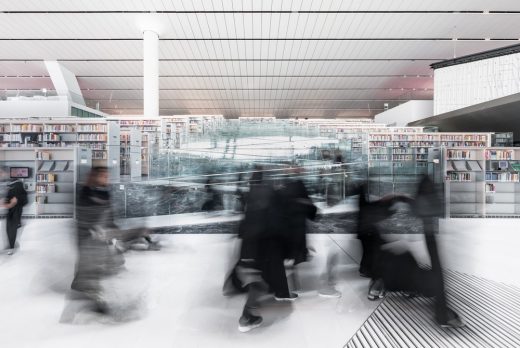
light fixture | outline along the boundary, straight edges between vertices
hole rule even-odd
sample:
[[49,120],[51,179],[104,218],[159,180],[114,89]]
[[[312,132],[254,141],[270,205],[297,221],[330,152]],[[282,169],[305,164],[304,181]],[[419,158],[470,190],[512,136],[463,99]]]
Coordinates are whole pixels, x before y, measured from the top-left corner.
[[485,38],[484,40],[486,41],[490,41],[492,39],[490,38]]
[[452,41],[457,41],[459,39],[455,38],[452,38]]
[[491,12],[489,10],[485,10],[481,12],[484,14],[488,14]]

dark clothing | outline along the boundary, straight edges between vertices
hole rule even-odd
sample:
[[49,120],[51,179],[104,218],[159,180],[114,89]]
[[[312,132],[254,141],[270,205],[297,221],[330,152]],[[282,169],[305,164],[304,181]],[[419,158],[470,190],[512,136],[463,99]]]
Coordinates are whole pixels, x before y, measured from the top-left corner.
[[278,207],[277,212],[279,219],[277,226],[280,230],[280,233],[286,241],[288,248],[288,254],[285,258],[294,260],[294,264],[298,264],[307,260],[308,252],[306,238],[306,229],[307,219],[314,220],[317,212],[317,208],[309,197],[307,190],[304,184],[301,180],[291,180],[286,183],[283,189],[279,192],[277,202]]
[[426,245],[431,261],[431,270],[433,281],[433,286],[435,298],[435,313],[438,321],[445,322],[448,317],[448,311],[442,267],[438,251],[436,236],[438,232],[438,218],[442,217],[445,213],[444,201],[441,188],[435,185],[428,176],[424,176],[419,185],[416,201],[417,202],[415,211],[418,217],[422,219]]
[[285,241],[279,232],[280,230],[275,218],[277,205],[276,204],[276,195],[274,189],[269,185],[260,183],[251,185],[246,204],[245,216],[239,228],[239,236],[242,240],[240,256],[240,260],[248,260],[249,264],[248,267],[256,269],[260,271],[261,276],[269,286],[270,290],[280,297],[289,297],[287,279],[285,273],[284,260],[287,250]]
[[223,209],[223,203],[221,195],[218,191],[216,191],[212,186],[208,185],[206,187],[206,194],[209,198],[204,202],[201,208],[202,211],[213,211]]
[[273,201],[275,196],[273,188],[265,184],[252,184],[247,198],[245,215],[239,227],[239,236],[242,240],[240,259],[249,259],[260,260],[265,258],[265,251],[261,244],[266,239],[274,233],[274,227],[272,221],[272,217],[274,213]]
[[111,239],[109,235],[95,234],[99,231],[107,230],[116,228],[114,221],[109,192],[104,189],[83,187],[80,192],[77,201],[77,233],[78,257],[75,277],[71,286],[75,290],[80,291],[97,300],[100,294],[100,281],[104,276],[116,273],[124,262],[123,256],[116,254],[109,244]]
[[9,209],[6,218],[6,230],[8,237],[10,247],[12,250],[15,246],[18,228],[21,227],[21,218],[23,210],[23,202],[26,202],[27,198],[27,193],[24,188],[22,183],[20,181],[16,181],[8,185],[8,191],[6,199],[6,203],[10,202],[12,198],[17,198],[17,204]]

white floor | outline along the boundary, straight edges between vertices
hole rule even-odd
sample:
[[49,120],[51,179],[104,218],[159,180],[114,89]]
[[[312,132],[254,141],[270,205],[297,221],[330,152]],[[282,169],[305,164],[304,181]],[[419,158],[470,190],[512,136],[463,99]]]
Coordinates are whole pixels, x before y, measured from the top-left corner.
[[[107,283],[107,295],[117,304],[139,303],[138,311],[139,318],[125,323],[112,322],[85,312],[77,314],[74,325],[59,323],[64,307],[68,304],[64,297],[71,281],[74,267],[75,253],[73,241],[74,227],[71,220],[27,220],[20,242],[21,248],[14,256],[0,254],[0,314],[0,345],[5,348],[18,347],[180,347],[342,347],[359,328],[378,303],[366,300],[367,280],[357,276],[358,245],[352,235],[310,235],[310,243],[317,249],[317,257],[301,271],[302,287],[306,289],[316,289],[328,253],[340,254],[338,288],[344,295],[339,299],[325,299],[318,297],[316,291],[307,291],[293,304],[280,304],[267,299],[262,312],[266,323],[263,327],[246,334],[238,333],[237,323],[244,301],[244,296],[227,298],[221,295],[221,285],[233,252],[233,238],[225,235],[164,235],[166,246],[160,251],[136,252],[126,253],[127,273]],[[519,220],[473,220],[453,219],[443,223],[443,232],[440,238],[446,267],[490,279],[520,286]],[[407,236],[405,240],[422,258],[423,250],[421,236]]]

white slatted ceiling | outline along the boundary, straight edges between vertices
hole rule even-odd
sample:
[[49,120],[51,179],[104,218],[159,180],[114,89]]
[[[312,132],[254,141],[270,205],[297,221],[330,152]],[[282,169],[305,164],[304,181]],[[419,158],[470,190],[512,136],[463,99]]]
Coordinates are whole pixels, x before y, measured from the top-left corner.
[[[205,38],[209,39],[233,37],[238,38],[293,37],[308,38],[337,37],[364,38],[384,38],[388,37],[401,38],[520,38],[520,26],[518,26],[518,14],[475,14],[453,13],[444,14],[434,13],[345,13],[336,14],[326,13],[242,14],[196,14],[154,14],[152,20],[159,27],[162,38]],[[143,24],[150,15],[127,13],[62,13],[12,14],[0,13],[0,38],[74,39],[79,38],[89,39],[126,38],[140,38]]]
[[[216,8],[229,11],[239,8],[246,10],[268,10],[272,9],[288,11],[303,10],[318,10],[320,6],[320,1],[306,0],[293,1],[285,0],[263,0],[253,1],[231,0],[224,1],[216,0],[177,1],[165,0],[148,0],[144,1],[136,0],[97,0],[81,1],[59,0],[47,0],[43,2],[39,0],[2,0],[0,3],[4,11],[14,11],[18,10],[31,11],[96,11],[100,10],[111,11],[152,11],[175,10],[179,9],[200,11]],[[490,10],[520,10],[520,4],[514,0],[490,2],[486,0],[440,0],[432,1],[398,0],[394,1],[380,0],[373,1],[355,0],[328,0],[337,9],[347,11],[351,10],[366,11],[414,10],[419,11]]]
[[[491,4],[487,1],[435,1],[287,0],[283,1],[203,0],[104,1],[20,0],[0,2],[3,11],[282,11],[331,11],[331,13],[62,13],[0,13],[0,39],[39,39],[35,40],[0,40],[0,88],[9,93],[18,89],[34,91],[51,86],[41,59],[57,59],[79,76],[79,81],[87,99],[94,104],[98,99],[109,112],[119,113],[124,106],[132,113],[142,105],[142,56],[141,27],[149,21],[157,26],[162,38],[205,38],[209,40],[164,40],[160,41],[161,113],[168,114],[174,110],[191,113],[222,108],[224,114],[270,114],[322,116],[343,114],[338,109],[363,108],[358,115],[373,114],[387,98],[392,106],[399,100],[432,98],[429,64],[440,60],[513,44],[519,41],[485,41],[381,40],[335,41],[313,40],[242,40],[246,38],[274,39],[329,38],[475,38],[520,39],[519,14],[409,13],[334,13],[334,11],[447,11],[520,10],[518,1],[503,1]],[[217,38],[236,38],[240,40],[213,40]],[[38,77],[14,79],[17,75]]]

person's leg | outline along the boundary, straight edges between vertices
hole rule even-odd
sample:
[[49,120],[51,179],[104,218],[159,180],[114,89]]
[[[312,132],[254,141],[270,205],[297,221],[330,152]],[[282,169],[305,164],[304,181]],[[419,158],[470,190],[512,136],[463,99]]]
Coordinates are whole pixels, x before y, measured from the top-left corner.
[[372,261],[373,258],[371,238],[368,236],[364,236],[360,238],[362,249],[362,255],[360,263],[359,272],[361,276],[366,277],[371,277]]
[[432,218],[423,219],[423,225],[426,245],[431,259],[431,274],[435,299],[435,315],[439,321],[445,321],[447,317],[447,306],[444,281],[442,272],[442,268],[438,251],[435,234],[438,232],[437,226],[438,227],[436,219]]
[[289,291],[284,263],[283,248],[278,241],[272,241],[267,245],[271,246],[267,249],[269,253],[266,257],[264,274],[271,290],[273,291],[276,298],[285,299],[291,298],[291,295]]
[[244,266],[239,264],[236,269],[237,276],[243,284],[248,284],[244,287],[247,288],[248,296],[241,315],[238,328],[240,332],[247,332],[255,328],[260,326],[263,320],[261,316],[259,316],[257,312],[259,305],[259,299],[262,294],[267,293],[267,285],[262,280],[261,271],[258,270],[246,265]]
[[423,221],[424,230],[426,245],[430,256],[432,268],[432,288],[435,299],[435,316],[438,324],[444,327],[459,328],[465,325],[464,321],[459,316],[456,312],[448,307],[447,303],[444,280],[443,273],[436,240],[436,235],[438,231],[438,219],[434,218],[425,218]]
[[14,219],[11,217],[7,217],[6,222],[6,230],[7,232],[10,249],[14,249],[15,248],[17,233],[19,222]]

